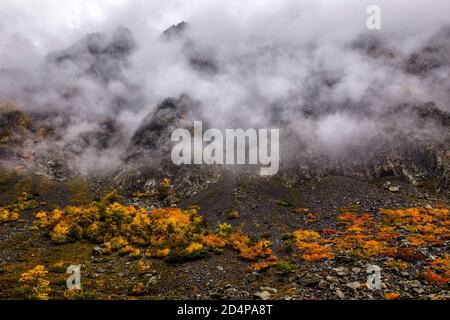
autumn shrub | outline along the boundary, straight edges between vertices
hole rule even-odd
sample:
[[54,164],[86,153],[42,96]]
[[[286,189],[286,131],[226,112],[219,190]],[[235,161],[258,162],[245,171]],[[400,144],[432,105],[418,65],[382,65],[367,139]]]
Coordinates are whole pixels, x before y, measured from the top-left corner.
[[192,243],[185,249],[186,253],[190,256],[197,256],[204,252],[204,246],[200,243],[195,242],[193,243]]
[[377,239],[374,223],[374,217],[370,214],[359,214],[355,212],[349,211],[343,213],[337,217],[341,230],[333,240],[333,247],[336,252],[341,253],[345,253],[351,256],[364,259],[385,253],[387,249],[384,242]]
[[445,258],[437,258],[430,262],[429,267],[424,270],[422,274],[422,277],[432,283],[441,286],[447,285],[450,281],[450,255],[445,255]]
[[139,259],[136,264],[136,268],[137,272],[141,273],[145,273],[149,272],[152,268],[151,264],[148,263],[142,259]]
[[24,192],[16,199],[15,203],[6,207],[0,207],[0,223],[6,223],[16,221],[20,219],[21,213],[27,210],[31,210],[37,208],[40,204],[30,196],[28,193]]
[[231,211],[228,215],[228,218],[231,219],[237,219],[239,216],[239,212],[236,210]]
[[385,265],[390,268],[396,268],[402,270],[407,269],[409,265],[407,264],[409,263],[401,261],[395,260],[390,260],[385,262]]
[[17,221],[20,217],[19,213],[9,210],[5,208],[0,208],[0,223],[9,223],[7,222]]
[[17,211],[22,212],[28,210],[36,209],[40,204],[35,200],[32,196],[25,192],[23,192],[17,199],[13,206],[13,209]]
[[83,289],[76,289],[72,288],[74,289],[67,289],[64,291],[64,295],[63,295],[65,300],[93,300],[97,298],[97,294],[93,291],[87,291]]
[[248,236],[226,223],[220,224],[215,231],[207,228],[203,218],[194,207],[186,211],[179,208],[163,208],[150,210],[124,205],[115,200],[120,200],[113,194],[109,194],[101,201],[92,203],[88,206],[59,208],[49,212],[41,211],[35,214],[36,219],[33,225],[37,229],[44,230],[54,243],[62,244],[84,239],[103,244],[102,250],[105,254],[115,252],[137,258],[143,255],[155,258],[170,258],[174,261],[181,261],[185,258],[189,259],[202,257],[209,252],[220,252],[227,247],[237,250],[240,257],[245,260],[254,261],[272,256],[271,242],[267,240],[255,241]]
[[171,181],[169,179],[165,178],[158,184],[157,189],[158,196],[163,200],[165,199],[174,193],[174,192]]
[[[409,208],[393,210],[380,209],[379,213],[359,213],[355,210],[341,210],[337,218],[337,229],[322,229],[321,234],[311,230],[298,230],[292,233],[283,234],[284,247],[287,251],[299,253],[301,258],[306,261],[318,261],[331,258],[337,254],[343,254],[360,259],[369,259],[375,257],[389,257],[395,259],[386,263],[387,267],[396,267],[402,269],[409,267],[407,263],[424,259],[423,255],[418,248],[427,245],[440,246],[445,244],[449,239],[449,210],[445,208]],[[434,272],[431,267],[427,275],[439,282],[446,281],[441,279],[446,272]]]
[[271,268],[272,267],[277,265],[277,259],[275,258],[271,259],[270,259],[255,263],[251,265],[250,265],[249,269],[252,271],[260,272],[265,271]]
[[294,241],[295,249],[299,251],[301,258],[306,261],[317,261],[329,259],[333,259],[334,255],[326,244],[328,242],[320,236],[317,232],[309,230],[298,230],[293,233],[294,237]]
[[402,228],[403,230],[407,230],[407,239],[410,246],[419,247],[430,244],[436,246],[442,245],[444,241],[450,239],[450,231],[448,222],[450,217],[448,208],[409,208],[405,209],[398,209],[396,210],[382,209],[380,213],[382,214],[382,225],[390,226],[394,229]]
[[66,269],[67,270],[65,262],[61,260],[60,260],[56,262],[49,267],[49,271],[56,273],[66,273]]
[[[361,258],[369,258],[375,256],[389,256],[406,261],[410,261],[420,259],[420,254],[414,249],[427,245],[432,245],[437,246],[441,245],[450,238],[448,225],[449,211],[445,208],[408,208],[404,209],[380,209],[380,218],[373,214],[359,214],[355,212],[345,212],[337,217],[341,230],[334,240],[334,251],[343,252]],[[400,239],[406,240],[408,247],[399,247]]]
[[272,255],[271,242],[268,240],[262,240],[254,243],[248,242],[244,244],[235,245],[234,247],[239,251],[239,256],[246,260],[253,261],[259,258],[267,258]]
[[401,294],[398,292],[389,292],[384,295],[384,299],[387,300],[395,300],[399,298],[400,298]]
[[93,202],[88,206],[74,207],[70,206],[48,212],[41,211],[36,214],[35,227],[44,230],[53,241],[60,244],[85,239],[98,243],[103,243],[103,253],[117,252],[134,257],[141,256],[141,247],[145,247],[160,256],[162,252],[169,252],[175,248],[181,247],[186,248],[201,238],[204,233],[205,227],[202,216],[198,214],[196,210],[183,210],[178,208],[156,209],[150,211],[132,206],[123,205],[114,201],[119,199],[113,195],[109,195],[99,202]]
[[26,272],[22,273],[19,280],[21,293],[28,299],[43,300],[48,300],[48,295],[51,291],[49,286],[50,282],[46,279],[48,272],[43,265],[39,265],[34,268]]
[[257,241],[251,238],[247,235],[238,230],[235,230],[230,224],[224,223],[218,226],[217,230],[204,236],[202,240],[205,245],[214,250],[221,249],[227,246],[239,252],[240,257],[245,260],[252,261],[271,257],[273,253],[271,247],[271,242],[268,240],[261,240]]
[[424,259],[424,255],[416,250],[415,248],[405,247],[394,247],[387,255],[387,256],[395,258],[405,262],[411,262],[420,261]]
[[201,240],[204,245],[215,251],[221,251],[227,244],[227,242],[225,238],[217,234],[208,234],[204,236],[203,236]]

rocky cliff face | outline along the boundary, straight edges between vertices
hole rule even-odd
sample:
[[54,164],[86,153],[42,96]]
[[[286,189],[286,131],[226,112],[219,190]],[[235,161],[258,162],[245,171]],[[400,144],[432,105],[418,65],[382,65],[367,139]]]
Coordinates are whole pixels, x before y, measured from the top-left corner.
[[[280,147],[289,156],[281,159],[282,168],[276,178],[281,178],[289,185],[305,179],[315,179],[331,175],[340,175],[364,179],[371,179],[390,176],[404,178],[415,186],[419,186],[432,184],[438,191],[447,192],[449,188],[450,153],[448,148],[450,144],[450,115],[436,108],[433,103],[417,106],[404,105],[379,116],[379,121],[385,123],[383,130],[364,145],[353,146],[336,157],[323,154],[321,150],[298,140],[295,146],[291,140],[299,138],[288,130],[281,130]],[[173,165],[170,158],[171,149],[173,145],[170,141],[171,132],[177,128],[185,128],[192,131],[193,120],[201,120],[201,115],[193,111],[199,110],[200,106],[184,95],[178,99],[168,99],[160,104],[155,112],[148,116],[134,135],[128,154],[127,161],[128,166],[124,167],[120,177],[128,177],[129,168],[140,168],[138,176],[141,182],[166,176],[174,179],[176,185],[192,181],[178,187],[183,188],[193,187],[193,190],[184,190],[188,193],[207,185],[207,182],[222,174],[222,170],[204,165],[197,166],[189,165],[178,167]],[[408,118],[411,123],[410,132],[406,132],[392,124],[392,118]],[[239,166],[238,172],[257,172],[249,166]],[[146,172],[145,168],[158,168],[150,172]],[[233,172],[231,168],[226,171]]]
[[[225,174],[239,175],[243,172],[256,173],[253,167],[240,166],[231,168],[212,166],[175,166],[170,159],[172,144],[169,137],[175,128],[192,129],[193,120],[203,120],[204,127],[210,126],[204,116],[208,107],[186,94],[165,99],[156,106],[147,106],[142,90],[127,75],[131,57],[136,48],[134,37],[128,29],[120,27],[110,35],[99,33],[88,35],[66,50],[49,54],[47,63],[50,69],[58,71],[69,67],[78,70],[77,78],[85,79],[105,89],[111,84],[120,84],[125,92],[105,101],[108,113],[90,119],[91,125],[73,131],[75,109],[80,106],[80,90],[68,83],[60,88],[66,108],[64,112],[34,112],[28,120],[20,111],[2,110],[0,114],[1,155],[4,160],[20,159],[24,167],[32,168],[38,173],[57,179],[66,179],[80,173],[78,158],[90,152],[94,166],[98,155],[118,157],[117,163],[102,171],[102,177],[127,190],[136,190],[153,187],[158,179],[169,177],[181,194],[190,194],[209,185]],[[441,192],[448,192],[450,188],[450,116],[445,107],[432,103],[393,103],[378,110],[350,102],[324,102],[317,98],[321,89],[330,90],[341,82],[340,75],[322,73],[311,79],[304,104],[286,106],[283,100],[272,104],[266,111],[272,127],[280,128],[281,170],[274,179],[281,179],[289,186],[305,179],[316,179],[330,175],[341,175],[365,179],[371,179],[389,176],[404,178],[415,186],[427,186]],[[415,77],[423,77],[436,72],[444,72],[449,66],[449,28],[443,28],[422,48],[408,57],[401,57],[382,40],[371,36],[363,35],[350,44],[348,50],[361,53],[366,57],[392,66],[393,70],[403,70]],[[356,114],[361,120],[370,119],[376,130],[363,137],[356,137],[337,152],[330,152],[296,124],[307,121],[314,122],[336,114]],[[192,68],[209,82],[222,71],[213,53],[202,49],[189,36],[187,22],[170,27],[163,35],[162,41],[179,41],[184,55]],[[122,124],[116,118],[121,110],[142,110],[144,106],[152,110],[141,122],[137,129],[128,137]],[[73,133],[68,140],[63,134],[66,130]]]

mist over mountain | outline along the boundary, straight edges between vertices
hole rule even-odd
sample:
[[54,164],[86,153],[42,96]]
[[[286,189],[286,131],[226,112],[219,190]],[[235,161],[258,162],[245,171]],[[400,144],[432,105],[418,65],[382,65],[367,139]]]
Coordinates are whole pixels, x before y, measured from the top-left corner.
[[[173,304],[162,304],[166,315],[210,317],[205,300],[246,300],[244,304],[222,304],[230,314],[270,316],[261,309],[273,306],[274,315],[289,304],[248,304],[248,300],[361,300],[450,300],[450,0],[128,0],[0,0],[0,299],[70,300],[178,300]],[[367,23],[375,4],[380,9],[381,29],[371,30]],[[209,310],[218,314],[216,303]]]
[[[383,29],[379,31],[369,31],[366,26],[366,1],[351,1],[345,6],[324,1],[282,1],[269,7],[261,1],[208,3],[200,0],[188,6],[177,2],[118,1],[106,6],[79,1],[69,1],[68,12],[50,0],[38,8],[29,1],[2,3],[0,13],[5,18],[0,26],[3,37],[0,48],[0,100],[12,104],[31,119],[32,125],[20,133],[22,142],[8,142],[4,147],[6,164],[34,168],[43,174],[62,177],[80,174],[111,175],[118,171],[123,175],[138,168],[175,176],[178,168],[161,169],[167,163],[171,129],[189,126],[188,120],[203,120],[209,128],[281,128],[281,176],[318,177],[333,173],[369,178],[391,174],[405,177],[415,184],[434,176],[442,187],[448,184],[449,111],[450,23],[444,13],[450,9],[448,2],[436,0],[431,8],[426,1],[381,1]],[[45,21],[53,9],[67,13],[66,17]]]

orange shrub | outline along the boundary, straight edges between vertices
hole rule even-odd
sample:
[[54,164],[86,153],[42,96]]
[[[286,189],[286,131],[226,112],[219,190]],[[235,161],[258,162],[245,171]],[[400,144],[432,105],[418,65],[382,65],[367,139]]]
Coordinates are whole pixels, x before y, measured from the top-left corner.
[[257,242],[252,245],[246,244],[242,246],[238,247],[239,252],[241,258],[252,261],[257,259],[260,258],[266,258],[272,255],[271,242],[267,240],[263,240]]
[[300,251],[302,259],[306,261],[318,261],[328,259],[332,259],[334,256],[328,247],[324,246],[326,241],[316,232],[308,230],[298,230],[293,233],[294,235],[295,245],[296,249]]
[[387,293],[384,295],[384,299],[387,300],[395,300],[399,298],[400,297],[400,293],[398,292],[389,292],[391,293]]
[[226,240],[218,235],[214,234],[209,234],[202,237],[202,243],[212,249],[221,249],[225,247],[227,243]]

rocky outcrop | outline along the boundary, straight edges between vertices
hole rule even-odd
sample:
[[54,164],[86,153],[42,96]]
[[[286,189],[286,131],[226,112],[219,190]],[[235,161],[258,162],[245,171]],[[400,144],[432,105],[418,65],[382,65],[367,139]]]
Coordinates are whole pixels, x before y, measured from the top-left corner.
[[58,64],[63,64],[67,62],[73,63],[87,74],[106,83],[112,81],[124,81],[124,76],[121,69],[126,65],[127,59],[136,47],[136,43],[130,30],[123,27],[118,27],[110,37],[106,34],[100,33],[89,34],[69,48],[61,51],[49,54],[47,59],[49,63]]
[[[371,179],[389,176],[404,178],[415,186],[419,186],[432,184],[437,191],[448,191],[449,171],[450,115],[439,109],[432,103],[422,105],[401,105],[377,116],[382,130],[364,144],[354,145],[337,156],[331,156],[306,141],[293,143],[296,137],[288,130],[282,130],[281,143],[281,150],[289,150],[290,157],[281,161],[282,167],[278,176],[291,185],[304,179],[313,179],[331,175],[341,175],[365,179]],[[172,164],[170,154],[173,145],[170,141],[171,132],[177,128],[185,128],[192,131],[193,120],[201,120],[201,106],[185,95],[177,99],[168,99],[162,102],[153,113],[147,116],[135,134],[129,149],[127,161],[129,165],[121,175],[127,177],[126,171],[131,167],[139,169],[140,178],[145,177],[142,182],[152,178],[171,177],[179,188],[184,189],[189,193],[220,175],[221,169],[200,165],[183,165],[179,167]],[[406,118],[410,123],[409,130],[405,131],[405,126],[396,126],[392,119]],[[253,168],[239,166],[239,174],[243,171],[254,172]],[[150,167],[159,169],[145,174],[145,169]]]
[[450,26],[446,26],[440,30],[437,34],[433,36],[425,46],[417,52],[414,52],[409,58],[406,64],[405,68],[407,72],[418,75],[423,75],[435,69],[440,68],[445,66],[450,67],[450,62],[449,58],[450,54]]

